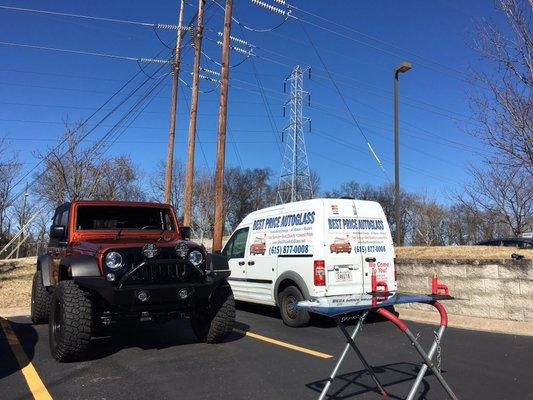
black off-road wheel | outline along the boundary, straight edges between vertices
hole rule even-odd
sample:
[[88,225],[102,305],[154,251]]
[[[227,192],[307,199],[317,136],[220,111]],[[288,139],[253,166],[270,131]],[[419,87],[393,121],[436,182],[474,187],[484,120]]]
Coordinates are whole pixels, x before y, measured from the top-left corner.
[[56,287],[52,296],[50,308],[49,334],[50,350],[53,357],[58,361],[63,362],[79,360],[85,355],[89,345],[92,333],[92,322],[93,306],[89,294],[81,289],[72,281],[62,281]]
[[42,273],[39,269],[34,275],[32,284],[31,301],[31,319],[34,324],[43,324],[48,323],[50,310],[51,295],[43,284],[42,277]]
[[297,302],[305,300],[300,290],[294,286],[287,286],[279,295],[278,303],[280,308],[280,312],[284,323],[291,327],[303,327],[308,325],[311,317],[309,312],[295,307]]
[[190,318],[191,326],[198,340],[202,342],[213,343],[220,343],[232,332],[235,321],[235,300],[231,288],[227,282],[224,282],[214,290],[207,305],[199,306],[191,313]]

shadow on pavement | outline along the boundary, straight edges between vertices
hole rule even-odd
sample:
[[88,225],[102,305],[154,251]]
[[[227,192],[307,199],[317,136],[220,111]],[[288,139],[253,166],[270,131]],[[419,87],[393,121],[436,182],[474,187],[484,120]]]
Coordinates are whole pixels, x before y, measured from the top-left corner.
[[[332,400],[337,400],[352,399],[362,395],[362,398],[369,398],[364,394],[373,393],[379,395],[374,383],[366,370],[360,370],[337,376],[330,387],[326,398]],[[416,378],[420,365],[412,363],[394,363],[381,366],[373,366],[374,371],[379,381],[388,393],[388,398],[395,399],[404,399],[409,388],[402,388],[402,393],[398,393],[390,392],[388,387],[405,382],[412,381]],[[328,380],[326,379],[306,384],[308,388],[320,393]],[[418,389],[419,399],[425,399],[430,389],[430,387],[426,380],[422,380],[421,386]],[[428,371],[425,376],[432,375]]]
[[[9,325],[15,334],[25,353],[27,358],[30,362],[32,361],[35,353],[35,346],[39,339],[39,335],[31,323],[27,323],[13,322],[10,317]],[[18,371],[27,365],[19,366],[18,362],[8,342],[5,331],[0,327],[0,380]]]
[[[137,323],[129,323],[110,328],[109,327],[107,336],[93,337],[91,341],[89,350],[87,356],[82,361],[89,361],[104,358],[127,348],[140,348],[144,350],[155,349],[159,350],[177,346],[190,345],[199,343],[191,328],[188,319],[176,319],[163,324]],[[234,330],[224,341],[225,343],[240,340],[245,334]],[[236,323],[235,329],[245,331],[249,330],[249,326],[241,323]]]

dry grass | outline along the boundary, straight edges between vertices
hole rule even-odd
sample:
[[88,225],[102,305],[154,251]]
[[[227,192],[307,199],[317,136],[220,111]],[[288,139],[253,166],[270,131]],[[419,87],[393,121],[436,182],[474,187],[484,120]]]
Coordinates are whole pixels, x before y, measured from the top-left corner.
[[510,259],[512,253],[516,253],[522,255],[527,259],[533,259],[533,249],[521,249],[513,247],[487,246],[436,246],[432,247],[420,246],[415,246],[411,247],[398,247],[395,249],[397,258],[426,259]]
[[31,284],[33,276],[35,272],[35,263],[36,261],[34,257],[11,260],[0,260],[0,310],[3,309],[29,307],[31,294]]

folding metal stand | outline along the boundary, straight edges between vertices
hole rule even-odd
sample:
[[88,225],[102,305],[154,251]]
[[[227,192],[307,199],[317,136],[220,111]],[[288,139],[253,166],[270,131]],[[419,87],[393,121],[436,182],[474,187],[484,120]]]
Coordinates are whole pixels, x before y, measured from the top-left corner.
[[408,338],[423,360],[423,363],[413,384],[406,399],[411,400],[413,399],[429,367],[450,398],[454,400],[458,399],[443,377],[437,366],[433,363],[432,359],[438,347],[448,322],[446,310],[443,305],[436,301],[424,302],[430,304],[438,310],[440,315],[440,327],[430,348],[427,353],[421,346],[406,324],[393,313],[384,308],[387,304],[380,305],[374,303],[372,307],[362,312],[351,336],[345,326],[340,315],[334,315],[333,318],[341,331],[346,338],[347,343],[318,399],[320,400],[324,399],[340,367],[343,362],[350,347],[352,348],[375,383],[377,391],[386,398],[387,394],[372,368],[362,354],[355,342],[355,338],[362,328],[363,323],[370,312],[376,313],[390,321],[400,329]]

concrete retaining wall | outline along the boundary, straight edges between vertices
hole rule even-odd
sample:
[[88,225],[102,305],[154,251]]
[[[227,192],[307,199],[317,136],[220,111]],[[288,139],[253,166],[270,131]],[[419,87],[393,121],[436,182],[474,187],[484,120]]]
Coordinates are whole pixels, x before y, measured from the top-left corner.
[[[533,321],[533,260],[459,260],[417,259],[397,259],[397,269],[399,290],[404,292],[431,293],[431,278],[435,272],[439,275],[439,282],[447,284],[452,295],[462,299],[445,303],[449,314],[456,315],[516,321]],[[402,306],[414,309],[422,309],[427,310],[427,306],[417,304]]]

